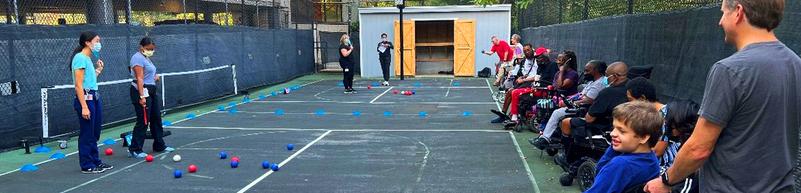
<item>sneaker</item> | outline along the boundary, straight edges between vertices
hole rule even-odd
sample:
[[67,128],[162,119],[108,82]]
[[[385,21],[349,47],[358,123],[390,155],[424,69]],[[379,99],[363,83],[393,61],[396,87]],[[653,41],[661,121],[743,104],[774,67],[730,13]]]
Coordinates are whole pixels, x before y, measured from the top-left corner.
[[507,120],[503,117],[498,117],[495,119],[491,120],[491,123],[495,124],[502,123]]
[[350,90],[347,89],[342,93],[347,94],[351,94],[354,93]]
[[113,166],[105,163],[98,164],[96,168],[101,170],[104,171],[110,170],[114,168]]
[[97,168],[89,168],[87,169],[83,169],[80,171],[84,174],[96,174],[103,173],[104,171],[103,169]]
[[357,94],[357,91],[354,89],[350,89],[350,92],[353,94]]
[[513,127],[517,125],[518,123],[518,121],[510,120],[505,120],[503,123],[505,127]]
[[156,151],[159,152],[165,152],[169,153],[175,151],[175,149],[171,147],[167,146],[169,147],[165,147],[165,149],[161,151]]
[[139,153],[135,152],[128,151],[129,155],[127,156],[130,158],[135,158],[142,159],[146,157],[147,155],[146,153],[140,152]]
[[388,81],[385,81],[381,84],[384,86],[389,86],[389,85]]
[[548,146],[550,145],[550,141],[547,138],[543,137],[538,137],[537,139],[533,138],[529,139],[529,142],[537,148],[541,150],[543,150]]

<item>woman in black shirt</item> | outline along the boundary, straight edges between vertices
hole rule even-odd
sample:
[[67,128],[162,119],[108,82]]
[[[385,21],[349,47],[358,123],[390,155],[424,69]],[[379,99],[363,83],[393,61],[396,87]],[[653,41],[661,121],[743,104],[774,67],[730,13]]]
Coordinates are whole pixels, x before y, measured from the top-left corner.
[[340,59],[339,60],[340,65],[343,70],[343,83],[345,87],[344,94],[349,94],[356,93],[352,86],[353,82],[354,73],[353,69],[354,65],[354,61],[352,55],[353,50],[353,46],[347,34],[343,34],[340,40],[341,44],[339,48]]

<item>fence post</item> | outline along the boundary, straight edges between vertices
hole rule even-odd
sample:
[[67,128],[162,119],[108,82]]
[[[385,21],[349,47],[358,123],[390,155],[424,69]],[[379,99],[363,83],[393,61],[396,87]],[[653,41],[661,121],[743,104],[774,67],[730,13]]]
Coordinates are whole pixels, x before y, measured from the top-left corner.
[[627,14],[633,14],[634,2],[634,0],[629,0],[626,2],[628,2],[627,9],[628,7],[627,11]]
[[588,18],[590,6],[589,8],[589,0],[584,0],[584,4],[583,17],[582,19],[585,20],[589,19]]
[[558,23],[562,23],[563,18],[564,0],[559,0],[558,11]]

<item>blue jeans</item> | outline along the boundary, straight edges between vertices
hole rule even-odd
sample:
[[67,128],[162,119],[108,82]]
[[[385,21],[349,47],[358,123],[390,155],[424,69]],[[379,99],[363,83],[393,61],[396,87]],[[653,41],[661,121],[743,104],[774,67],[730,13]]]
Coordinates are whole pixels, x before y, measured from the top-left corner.
[[98,94],[94,91],[89,91],[88,94],[94,95],[92,100],[87,100],[86,103],[90,113],[90,119],[84,119],[81,114],[82,108],[77,98],[74,101],[74,108],[77,113],[80,125],[80,131],[78,140],[79,156],[79,161],[81,169],[88,169],[93,168],[102,163],[99,157],[97,142],[100,137],[100,132],[102,129],[102,105]]

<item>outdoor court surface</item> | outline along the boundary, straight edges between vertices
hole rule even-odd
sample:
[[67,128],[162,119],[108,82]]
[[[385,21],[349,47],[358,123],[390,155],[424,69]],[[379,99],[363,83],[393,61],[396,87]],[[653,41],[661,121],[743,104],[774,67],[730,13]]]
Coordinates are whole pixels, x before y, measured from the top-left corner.
[[[196,114],[194,118],[177,120],[167,127],[173,134],[165,139],[169,145],[178,149],[172,153],[155,153],[155,162],[127,158],[122,144],[100,146],[101,158],[116,167],[101,174],[80,174],[76,155],[40,164],[38,172],[13,172],[0,176],[0,192],[532,192],[539,191],[514,134],[487,122],[495,116],[487,112],[498,107],[491,97],[492,92],[486,79],[457,79],[431,78],[408,80],[389,87],[365,88],[376,81],[357,80],[354,84],[358,94],[345,95],[338,80],[321,80],[308,82],[301,88],[286,95],[259,97],[257,93],[250,93],[252,101],[240,101],[233,106],[226,104],[223,111],[213,110]],[[262,160],[280,164],[280,170],[274,172],[261,168]],[[417,94],[410,96],[393,94],[394,90],[415,90]],[[231,156],[238,156],[241,160],[238,168],[230,168]],[[189,164],[195,164],[199,168],[197,173],[189,174],[186,169]],[[101,155],[106,147],[113,147],[115,154],[111,156]],[[173,169],[181,169],[184,173],[182,178],[173,178]],[[229,159],[219,159],[219,151],[227,151]],[[173,162],[171,158],[176,154],[182,155],[183,161]],[[145,149],[149,154],[151,140],[146,140]],[[287,151],[286,144],[295,144],[295,150]]]

